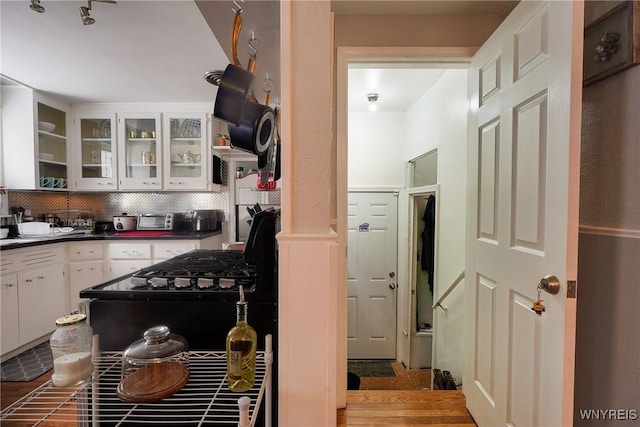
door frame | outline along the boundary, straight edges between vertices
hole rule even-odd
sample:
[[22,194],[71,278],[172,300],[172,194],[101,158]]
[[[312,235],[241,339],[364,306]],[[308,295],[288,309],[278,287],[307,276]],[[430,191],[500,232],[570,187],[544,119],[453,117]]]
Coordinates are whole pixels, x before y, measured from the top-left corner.
[[336,198],[336,222],[338,251],[340,255],[338,268],[337,301],[341,301],[337,311],[336,384],[336,403],[338,408],[346,407],[347,345],[346,329],[347,313],[347,254],[348,162],[348,65],[352,63],[364,63],[415,64],[420,63],[449,68],[458,66],[467,68],[478,48],[461,46],[455,47],[356,47],[338,46],[336,56]]
[[[410,188],[404,191],[407,201],[405,206],[399,206],[399,209],[404,208],[407,216],[407,236],[405,248],[399,255],[398,282],[402,281],[406,276],[406,283],[410,284],[406,291],[410,293],[409,298],[400,292],[399,286],[398,300],[402,294],[405,299],[398,304],[405,304],[402,321],[398,323],[398,336],[406,337],[406,342],[398,343],[398,347],[403,349],[401,355],[408,361],[407,366],[411,368],[411,344],[414,334],[418,332],[415,327],[416,323],[417,311],[416,307],[417,303],[416,288],[417,279],[416,270],[418,263],[416,257],[410,256],[418,245],[419,236],[416,229],[416,222],[418,218],[416,210],[416,199],[428,195],[434,195],[439,201],[439,184],[430,185]],[[432,343],[431,365],[436,367],[435,348],[436,315],[434,316],[432,327],[433,338]],[[437,247],[439,236],[439,205],[436,201],[435,230],[435,242]],[[437,248],[434,257],[434,300],[438,275],[437,263],[438,253]],[[404,197],[399,200],[404,202]]]

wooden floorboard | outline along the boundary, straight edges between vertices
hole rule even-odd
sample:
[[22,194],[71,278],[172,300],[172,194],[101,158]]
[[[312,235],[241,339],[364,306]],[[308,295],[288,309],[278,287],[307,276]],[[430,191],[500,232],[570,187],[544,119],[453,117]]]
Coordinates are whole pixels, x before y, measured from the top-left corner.
[[464,395],[458,391],[377,390],[347,391],[347,408],[337,411],[337,427],[357,426],[359,427],[390,426],[398,427],[437,426],[476,427],[475,422],[467,410]]

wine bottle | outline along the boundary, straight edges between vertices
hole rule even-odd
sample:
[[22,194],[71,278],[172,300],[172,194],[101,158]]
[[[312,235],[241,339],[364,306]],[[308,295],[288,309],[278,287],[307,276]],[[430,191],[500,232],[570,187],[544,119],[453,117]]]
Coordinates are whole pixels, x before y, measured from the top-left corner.
[[257,339],[257,335],[254,329],[247,322],[247,302],[245,301],[243,287],[240,285],[240,300],[236,303],[237,313],[237,321],[235,326],[229,331],[226,341],[227,370],[228,386],[231,391],[236,392],[243,392],[248,390],[254,385],[255,377],[255,370]]

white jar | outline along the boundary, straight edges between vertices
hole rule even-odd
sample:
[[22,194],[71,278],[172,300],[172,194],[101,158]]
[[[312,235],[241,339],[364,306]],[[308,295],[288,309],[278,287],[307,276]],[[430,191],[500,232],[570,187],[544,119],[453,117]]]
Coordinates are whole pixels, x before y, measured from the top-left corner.
[[91,348],[93,332],[91,327],[86,322],[86,314],[72,314],[60,318],[56,320],[56,329],[50,339],[50,346],[53,358],[54,372],[51,377],[52,383],[56,386],[64,387],[78,384],[84,381],[90,375],[93,370],[91,359],[92,352]]

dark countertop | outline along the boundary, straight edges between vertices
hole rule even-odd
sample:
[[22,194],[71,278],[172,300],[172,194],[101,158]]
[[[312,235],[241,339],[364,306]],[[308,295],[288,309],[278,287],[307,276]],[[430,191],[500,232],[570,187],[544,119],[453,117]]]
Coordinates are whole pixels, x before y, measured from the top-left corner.
[[134,232],[109,233],[95,234],[73,234],[61,235],[53,237],[25,238],[20,237],[16,238],[0,239],[0,250],[4,250],[29,247],[55,243],[70,242],[99,241],[115,241],[138,240],[202,240],[222,233],[222,230],[210,232],[145,232],[141,231],[136,233]]

